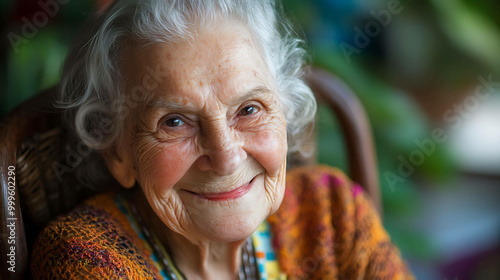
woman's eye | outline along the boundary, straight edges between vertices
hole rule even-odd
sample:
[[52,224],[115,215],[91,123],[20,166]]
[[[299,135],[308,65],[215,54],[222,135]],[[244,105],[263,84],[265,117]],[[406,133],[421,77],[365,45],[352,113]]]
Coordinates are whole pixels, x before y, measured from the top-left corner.
[[176,117],[172,118],[170,118],[165,121],[165,124],[169,127],[177,127],[183,125],[184,123],[180,118]]
[[258,108],[257,108],[254,106],[248,106],[244,108],[240,111],[240,115],[245,116],[251,115],[257,112],[258,112]]

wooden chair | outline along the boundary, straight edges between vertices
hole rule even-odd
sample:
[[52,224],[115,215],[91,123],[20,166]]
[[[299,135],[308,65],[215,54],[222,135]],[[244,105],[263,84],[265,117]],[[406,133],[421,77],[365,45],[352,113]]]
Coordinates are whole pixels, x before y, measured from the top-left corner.
[[[6,269],[1,270],[0,279],[20,279],[29,277],[28,267],[30,247],[34,238],[47,221],[74,206],[89,194],[82,189],[71,175],[71,168],[62,176],[56,172],[57,166],[68,166],[67,152],[65,145],[65,131],[61,128],[60,115],[52,105],[57,88],[52,88],[25,102],[0,122],[0,148],[1,220],[0,261],[3,267],[9,260],[11,245],[15,250],[15,274]],[[376,161],[371,131],[363,108],[351,90],[339,79],[322,70],[314,69],[307,74],[306,79],[320,101],[326,103],[334,112],[341,126],[348,152],[349,174],[352,179],[364,187],[373,200],[377,209],[381,210]],[[11,232],[7,226],[15,221],[15,229]],[[12,177],[15,177],[15,192],[12,186]]]

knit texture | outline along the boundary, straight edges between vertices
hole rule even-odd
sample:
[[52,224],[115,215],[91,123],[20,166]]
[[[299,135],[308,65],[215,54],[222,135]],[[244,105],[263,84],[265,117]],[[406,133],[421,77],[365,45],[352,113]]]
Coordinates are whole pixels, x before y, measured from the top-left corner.
[[98,195],[88,200],[67,215],[51,222],[40,234],[35,242],[31,264],[31,269],[34,279],[163,279],[149,257],[152,253],[143,244],[135,233],[126,217],[118,208],[113,199],[113,194],[108,193]]
[[[297,168],[287,174],[287,187],[283,203],[278,211],[268,219],[271,228],[273,248],[281,270],[291,279],[413,279],[398,251],[383,228],[375,210],[360,187],[352,182],[339,170],[324,166]],[[49,223],[36,240],[31,261],[31,270],[35,279],[163,279],[150,256],[151,252],[141,241],[131,226],[125,214],[121,212],[114,202],[114,194],[99,194],[88,200],[68,214]]]

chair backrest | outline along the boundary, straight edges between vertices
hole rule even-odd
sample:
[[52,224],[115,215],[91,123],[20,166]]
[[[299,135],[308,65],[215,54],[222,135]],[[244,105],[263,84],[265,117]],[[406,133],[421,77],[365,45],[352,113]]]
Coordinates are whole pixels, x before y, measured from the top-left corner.
[[[0,147],[1,221],[0,260],[4,266],[10,259],[10,255],[14,255],[12,263],[15,267],[15,273],[5,269],[0,272],[0,279],[22,279],[25,271],[27,271],[31,243],[45,223],[57,215],[73,207],[90,194],[82,189],[71,175],[71,155],[65,145],[65,133],[61,126],[60,115],[53,106],[57,88],[53,88],[38,95],[24,103],[6,117],[0,124]],[[350,177],[364,187],[380,212],[380,198],[374,149],[370,128],[363,108],[356,97],[342,81],[323,71],[315,69],[308,73],[306,79],[320,101],[326,102],[338,118],[348,151],[349,173]]]
[[306,75],[306,80],[319,102],[324,102],[333,111],[339,122],[347,152],[348,169],[348,173],[351,179],[361,185],[369,195],[379,213],[380,217],[383,217],[381,200],[377,161],[371,127],[364,108],[357,97],[349,87],[342,80],[323,70],[315,68],[309,71]]
[[[0,240],[0,260],[2,263],[2,267],[7,263],[7,269],[2,269],[2,279],[21,279],[28,265],[27,250],[23,220],[21,213],[21,205],[20,194],[18,190],[18,183],[21,178],[17,177],[18,172],[17,167],[17,156],[21,146],[26,140],[31,138],[34,134],[44,130],[47,125],[50,121],[51,116],[43,112],[43,100],[50,100],[49,93],[44,93],[26,102],[5,118],[0,124],[0,181],[1,189],[0,202],[1,206],[2,240]],[[39,108],[38,110],[29,108]]]

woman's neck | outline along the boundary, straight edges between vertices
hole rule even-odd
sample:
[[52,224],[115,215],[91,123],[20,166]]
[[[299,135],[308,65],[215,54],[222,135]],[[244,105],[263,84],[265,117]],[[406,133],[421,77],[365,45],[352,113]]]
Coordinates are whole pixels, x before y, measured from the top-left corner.
[[170,230],[157,216],[151,208],[141,189],[136,189],[133,202],[148,228],[151,229],[170,254],[178,270],[189,280],[198,279],[236,279],[241,265],[241,249],[246,240],[234,242],[226,243],[215,242],[207,240],[191,240],[177,233]]
[[235,279],[241,264],[241,247],[244,242],[223,243],[209,242],[209,241],[194,243],[190,241],[183,236],[169,230],[167,230],[163,239],[166,243],[178,269],[182,272],[187,279]]

